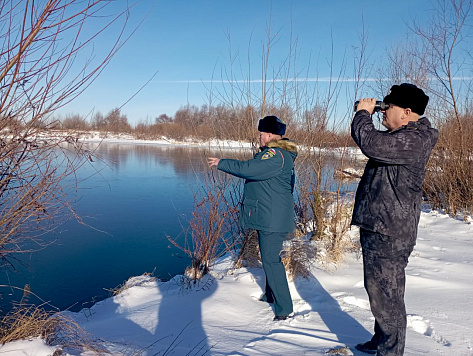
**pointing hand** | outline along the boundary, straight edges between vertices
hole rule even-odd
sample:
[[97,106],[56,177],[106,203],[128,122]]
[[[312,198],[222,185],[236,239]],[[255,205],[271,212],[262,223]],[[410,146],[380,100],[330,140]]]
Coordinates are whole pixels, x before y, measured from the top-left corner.
[[219,158],[209,157],[207,161],[207,162],[209,166],[209,167],[216,166],[217,166],[220,160]]

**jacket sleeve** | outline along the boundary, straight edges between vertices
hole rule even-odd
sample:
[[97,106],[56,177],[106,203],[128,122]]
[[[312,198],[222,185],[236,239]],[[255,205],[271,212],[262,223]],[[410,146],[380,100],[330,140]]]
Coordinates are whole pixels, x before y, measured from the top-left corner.
[[218,164],[217,168],[222,171],[241,178],[252,180],[264,180],[272,178],[278,175],[282,170],[284,163],[282,153],[277,150],[275,155],[268,158],[268,155],[265,156],[266,150],[257,154],[256,154],[254,158],[246,161],[241,161],[233,159],[221,159]]
[[356,113],[351,126],[351,133],[352,137],[363,153],[369,158],[381,163],[390,164],[408,164],[417,160],[422,144],[420,136],[415,132],[417,128],[406,128],[390,132],[377,130],[374,126],[369,112],[365,110],[361,110]]

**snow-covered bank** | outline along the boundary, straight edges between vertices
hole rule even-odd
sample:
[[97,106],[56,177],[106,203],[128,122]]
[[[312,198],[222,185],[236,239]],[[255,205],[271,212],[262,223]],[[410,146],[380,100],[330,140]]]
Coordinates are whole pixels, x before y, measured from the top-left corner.
[[[310,279],[298,279],[290,283],[295,309],[295,318],[280,322],[272,321],[273,314],[269,305],[256,300],[264,286],[264,274],[261,268],[243,268],[232,271],[228,260],[223,261],[213,270],[213,278],[191,289],[181,284],[179,276],[165,283],[141,279],[139,284],[90,308],[73,315],[82,327],[103,341],[112,355],[163,355],[166,349],[169,355],[322,355],[331,348],[347,345],[352,348],[344,354],[365,355],[353,349],[353,345],[370,337],[373,321],[363,286],[361,260],[354,254],[338,269],[327,270],[314,267]],[[406,299],[408,318],[407,342],[405,355],[446,355],[464,356],[473,355],[473,232],[473,225],[435,212],[422,212],[419,228],[418,242],[408,264]],[[56,348],[45,346],[40,339],[8,344],[0,347],[0,354],[45,356],[53,353]],[[69,350],[69,355],[93,355],[88,353]]]
[[[194,138],[188,138],[181,140],[175,140],[170,138],[164,137],[157,139],[150,140],[146,139],[137,139],[132,135],[124,133],[107,133],[96,131],[85,131],[81,132],[73,131],[52,131],[42,134],[42,137],[45,141],[50,140],[64,141],[66,137],[72,138],[78,142],[101,144],[99,143],[138,144],[177,147],[182,147],[197,148],[224,151],[225,150],[234,150],[251,149],[252,145],[247,141],[225,140],[210,139],[205,141]],[[343,154],[354,159],[366,160],[367,158],[362,154],[361,150],[357,147],[323,148],[316,148],[312,147],[310,150],[317,153],[320,151],[324,154]],[[304,146],[298,145],[298,151],[306,151],[310,148]]]
[[133,135],[124,133],[107,133],[96,131],[85,131],[81,132],[75,131],[50,131],[41,135],[44,140],[62,141],[67,137],[74,138],[74,141],[85,143],[109,143],[132,144],[138,144],[183,147],[194,147],[212,149],[234,149],[251,148],[251,144],[247,142],[231,140],[222,140],[212,139],[204,141],[193,138],[188,138],[181,140],[177,140],[165,137],[150,140],[148,139],[136,139]]

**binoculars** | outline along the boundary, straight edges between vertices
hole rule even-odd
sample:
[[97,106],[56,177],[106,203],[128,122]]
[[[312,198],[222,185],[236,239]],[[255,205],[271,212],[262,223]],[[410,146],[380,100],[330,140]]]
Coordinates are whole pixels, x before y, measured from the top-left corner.
[[[387,104],[381,101],[376,101],[376,102],[373,113],[378,112],[382,110],[386,110],[389,108],[389,104]],[[356,112],[357,111],[357,107],[359,103],[359,101],[355,101],[354,106],[354,112]]]

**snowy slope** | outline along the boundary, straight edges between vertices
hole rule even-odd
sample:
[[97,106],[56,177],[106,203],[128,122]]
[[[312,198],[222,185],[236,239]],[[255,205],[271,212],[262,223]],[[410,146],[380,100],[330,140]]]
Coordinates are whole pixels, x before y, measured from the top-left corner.
[[[270,305],[257,300],[264,285],[264,274],[261,268],[243,268],[231,271],[228,259],[214,268],[212,277],[191,288],[182,283],[181,276],[167,282],[150,281],[144,277],[137,277],[135,286],[74,315],[82,326],[98,338],[105,340],[108,350],[115,355],[324,355],[328,350],[347,345],[346,355],[365,355],[353,349],[354,344],[370,339],[373,322],[362,280],[362,264],[355,254],[337,269],[314,268],[309,279],[300,278],[290,284],[295,310],[294,319],[274,323]],[[473,236],[473,225],[435,212],[422,212],[417,245],[411,257],[407,270],[406,302],[408,315],[408,329],[405,355],[449,355],[462,356],[473,355]],[[50,356],[56,348],[45,346],[40,339],[11,343],[0,347],[0,354]],[[71,355],[92,355],[78,350],[66,350]]]

